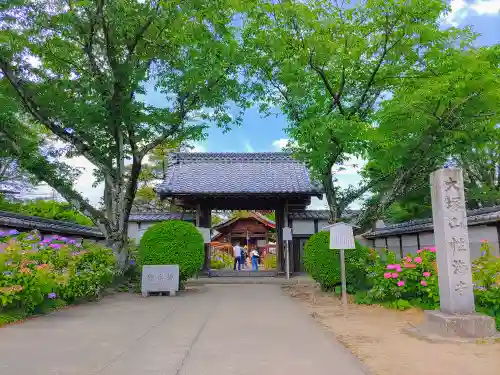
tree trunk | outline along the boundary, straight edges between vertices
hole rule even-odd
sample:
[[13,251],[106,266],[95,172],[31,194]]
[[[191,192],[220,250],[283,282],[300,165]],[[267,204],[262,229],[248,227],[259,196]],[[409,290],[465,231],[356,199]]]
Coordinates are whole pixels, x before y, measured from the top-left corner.
[[111,248],[116,256],[119,269],[120,272],[124,272],[128,265],[128,257],[129,255],[127,249],[127,235],[123,233],[118,231],[113,231],[106,240],[106,246]]
[[323,174],[322,179],[323,190],[324,189],[329,209],[329,223],[336,223],[340,215],[339,210],[337,199],[336,192],[333,182],[333,177],[331,169]]

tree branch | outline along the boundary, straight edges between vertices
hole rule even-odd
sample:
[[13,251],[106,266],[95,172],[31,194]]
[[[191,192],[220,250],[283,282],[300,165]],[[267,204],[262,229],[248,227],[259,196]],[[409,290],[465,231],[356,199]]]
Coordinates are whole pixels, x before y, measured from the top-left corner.
[[135,51],[135,49],[137,45],[141,38],[142,38],[153,22],[158,14],[160,7],[161,1],[158,1],[153,14],[150,15],[142,27],[139,28],[135,34],[134,38],[128,43],[127,44],[128,55],[127,59],[129,62],[131,58]]
[[16,92],[27,110],[35,119],[44,125],[63,140],[75,146],[78,151],[98,168],[102,171],[105,177],[114,177],[111,167],[102,162],[93,154],[90,146],[84,142],[85,141],[74,132],[68,132],[62,127],[58,125],[47,116],[41,112],[41,109],[33,98],[28,92],[22,79],[15,76],[14,72],[5,59],[0,56],[0,68],[9,82]]
[[397,39],[393,44],[389,46],[390,34],[393,30],[396,24],[395,22],[390,28],[388,22],[388,17],[386,14],[386,25],[383,44],[382,51],[381,55],[378,61],[370,75],[367,83],[360,98],[357,105],[353,109],[350,114],[351,116],[357,113],[365,101],[368,93],[375,80],[375,78],[383,63],[388,52],[393,48],[403,39],[404,35]]

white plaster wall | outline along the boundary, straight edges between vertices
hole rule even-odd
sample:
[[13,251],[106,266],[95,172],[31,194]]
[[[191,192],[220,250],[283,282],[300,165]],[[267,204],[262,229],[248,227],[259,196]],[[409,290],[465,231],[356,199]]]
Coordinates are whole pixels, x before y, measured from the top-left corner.
[[420,246],[421,248],[428,247],[433,247],[435,246],[435,242],[434,233],[432,232],[422,232],[424,233],[419,233]]
[[385,238],[378,238],[376,239],[375,240],[375,250],[381,250],[386,248]]
[[499,255],[499,246],[498,239],[497,228],[492,226],[480,225],[482,226],[475,226],[469,227],[469,239],[471,255],[471,259],[473,260],[477,258],[481,255],[480,246],[481,248],[481,240],[487,240],[489,244],[493,254],[497,256]]
[[389,237],[387,238],[388,250],[395,252],[398,257],[400,257],[400,242],[399,237]]
[[[482,225],[480,226],[469,226],[469,239],[471,255],[471,259],[474,260],[480,256],[481,241],[486,240],[489,242],[493,255],[500,256],[500,248],[497,231],[497,227]],[[414,255],[418,247],[417,238],[416,234],[402,235],[403,254],[413,253]],[[420,248],[435,246],[434,234],[431,232],[419,233]],[[399,238],[396,236],[392,236],[387,239],[389,250],[394,250],[398,256],[399,254]],[[375,240],[375,249],[378,250],[385,248],[385,238],[380,238]]]
[[405,255],[409,253],[411,253],[415,254],[418,249],[417,235],[415,234],[412,234],[408,235],[403,235],[402,238],[402,245],[403,255]]
[[373,248],[373,240],[369,239],[367,239],[361,235],[356,235],[358,236],[355,236],[356,241],[357,241],[362,245],[371,248]]
[[296,219],[292,220],[292,233],[295,235],[310,235],[314,234],[314,221],[312,220],[294,220]]
[[318,231],[320,231],[324,230],[325,227],[329,225],[329,224],[327,220],[318,220]]
[[137,244],[138,242],[138,238],[139,234],[138,223],[136,222],[129,222],[128,225],[128,237],[134,239]]

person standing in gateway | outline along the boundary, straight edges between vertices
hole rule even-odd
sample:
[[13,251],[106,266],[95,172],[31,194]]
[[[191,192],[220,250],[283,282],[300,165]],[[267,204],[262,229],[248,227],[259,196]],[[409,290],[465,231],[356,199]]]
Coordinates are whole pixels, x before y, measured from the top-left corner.
[[238,266],[238,271],[241,271],[241,262],[242,264],[241,258],[241,254],[243,250],[240,246],[239,242],[236,242],[235,246],[233,247],[234,263],[233,270],[236,271],[236,267]]

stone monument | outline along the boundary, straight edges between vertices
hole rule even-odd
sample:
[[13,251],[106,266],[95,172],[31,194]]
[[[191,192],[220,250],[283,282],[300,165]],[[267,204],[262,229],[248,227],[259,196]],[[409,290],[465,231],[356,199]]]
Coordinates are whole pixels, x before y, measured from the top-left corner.
[[484,315],[475,313],[475,309],[466,211],[462,170],[457,168],[446,168],[435,171],[430,177],[432,201],[434,235],[435,239],[440,299],[440,311],[426,311],[426,321],[419,329],[424,334],[429,333],[441,336],[450,337],[480,338],[494,336],[496,332],[494,319]]
[[144,265],[142,269],[141,292],[143,297],[148,297],[150,292],[159,292],[161,293],[168,292],[170,296],[175,296],[179,289],[179,265]]

